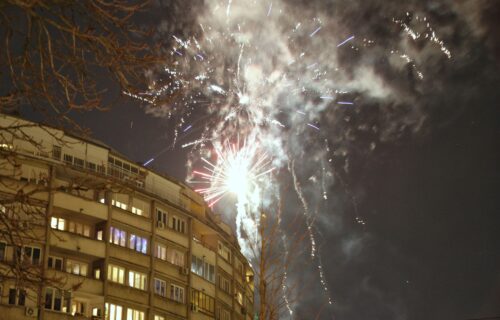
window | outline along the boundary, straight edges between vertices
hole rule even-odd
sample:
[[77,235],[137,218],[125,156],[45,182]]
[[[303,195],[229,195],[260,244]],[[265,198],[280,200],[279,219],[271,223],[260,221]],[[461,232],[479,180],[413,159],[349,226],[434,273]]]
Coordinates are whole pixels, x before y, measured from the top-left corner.
[[71,305],[71,299],[70,292],[66,291],[62,291],[57,289],[51,288],[46,288],[45,297],[45,309],[47,309],[56,311],[69,312]]
[[71,164],[73,163],[73,156],[66,154],[64,154],[64,162]]
[[[31,262],[31,264],[36,265],[40,264],[41,254],[41,249],[39,248],[29,246],[25,246],[23,251],[24,253],[21,257],[22,260]],[[20,248],[16,248],[16,255],[20,255]]]
[[139,208],[137,208],[133,206],[132,207],[131,212],[137,215],[138,215],[142,216],[143,214],[143,210]]
[[160,296],[166,297],[166,282],[160,279],[155,278],[154,281],[154,290],[155,294],[162,295]]
[[127,311],[127,320],[144,320],[144,312],[137,310],[128,308]]
[[211,282],[215,282],[215,266],[194,255],[192,255],[192,262],[191,271],[196,274],[202,277]]
[[184,288],[173,284],[171,284],[170,289],[170,299],[180,303],[184,303]]
[[154,320],[165,320],[165,317],[158,315],[154,315]]
[[168,248],[167,253],[167,261],[173,264],[178,266],[183,267],[185,266],[185,260],[184,253],[178,250],[170,248]]
[[63,218],[51,217],[51,228],[63,231],[65,230],[66,221]]
[[120,246],[125,247],[126,245],[126,232],[122,230],[118,229],[114,227],[110,227],[110,235],[109,242]]
[[128,194],[119,194],[115,193],[112,197],[111,204],[116,207],[118,207],[124,210],[127,210],[128,208],[129,196]]
[[200,309],[206,312],[213,314],[214,312],[214,298],[211,297],[202,292],[193,289],[191,292],[191,303],[196,306]]
[[48,268],[57,270],[62,271],[63,269],[63,259],[59,257],[51,256],[49,256],[48,259]]
[[98,267],[94,269],[94,279],[98,279],[97,280],[101,279],[101,271],[100,267]]
[[60,160],[61,158],[62,151],[60,146],[54,145],[53,144],[52,157],[53,159]]
[[105,303],[105,320],[122,320],[122,310],[123,310],[122,306],[113,304],[111,303]]
[[217,306],[216,311],[216,320],[230,320],[230,311],[229,311],[225,309],[220,306]]
[[167,250],[165,246],[161,244],[158,243],[156,246],[155,252],[155,256],[160,259],[162,260],[166,260],[167,253],[166,255]]
[[121,267],[115,266],[117,265],[110,265],[112,264],[108,265],[108,274],[107,279],[110,281],[118,283],[123,284],[125,283],[124,278],[125,273],[125,269]]
[[76,222],[70,221],[68,227],[68,231],[74,233],[85,236],[86,237],[90,237],[90,226],[85,224]]
[[2,242],[0,242],[0,261],[4,261],[5,260],[6,248],[6,243]]
[[178,232],[185,233],[185,221],[175,216],[172,216],[172,224],[171,228]]
[[84,315],[86,310],[86,303],[82,301],[77,300],[73,300],[71,303],[71,307],[70,311],[71,315]]
[[162,228],[163,228],[168,225],[168,219],[167,212],[157,208],[156,212],[157,214],[157,227]]
[[67,259],[66,262],[66,272],[71,273],[76,275],[87,276],[88,265],[85,263],[73,260]]
[[26,296],[26,291],[23,289],[9,288],[8,304],[13,305],[25,306]]
[[148,242],[146,238],[140,237],[136,235],[132,234],[130,234],[129,239],[129,248],[142,253],[147,254],[147,244]]
[[223,243],[219,242],[218,245],[218,254],[227,261],[230,262],[231,260],[231,250],[226,246]]
[[129,271],[129,276],[128,283],[130,287],[134,287],[134,288],[142,290],[146,290],[146,276],[145,274],[134,271]]
[[76,157],[74,157],[74,165],[81,168],[84,168],[84,160]]
[[218,278],[218,285],[221,290],[229,294],[231,293],[230,288],[230,282],[226,277],[222,276],[219,273]]

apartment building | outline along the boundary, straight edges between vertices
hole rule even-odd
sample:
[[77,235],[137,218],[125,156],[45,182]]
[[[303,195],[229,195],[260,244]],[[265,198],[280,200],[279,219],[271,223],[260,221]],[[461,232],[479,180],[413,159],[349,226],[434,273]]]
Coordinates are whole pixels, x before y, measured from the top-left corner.
[[253,320],[254,289],[253,270],[240,251],[233,231],[214,214],[199,194],[183,183],[134,163],[102,143],[72,135],[61,130],[5,115],[0,115],[0,204],[0,319],[58,319],[155,320],[190,319]]

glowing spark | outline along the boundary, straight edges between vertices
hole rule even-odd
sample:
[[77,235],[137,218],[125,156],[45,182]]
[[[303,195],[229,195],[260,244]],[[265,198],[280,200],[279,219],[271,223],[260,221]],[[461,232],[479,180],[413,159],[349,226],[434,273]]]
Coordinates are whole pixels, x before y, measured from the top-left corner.
[[335,98],[331,96],[321,96],[320,99],[327,100],[332,100]]
[[356,37],[353,35],[349,37],[337,45],[337,48],[342,46],[348,42],[354,39]]
[[183,131],[184,133],[188,131],[188,130],[192,128],[192,125],[190,125],[186,127]]
[[307,125],[319,131],[320,129],[320,128],[310,123],[307,123]]
[[312,37],[318,32],[319,32],[322,27],[320,26],[312,32],[309,36]]
[[225,95],[226,92],[220,87],[216,85],[210,85],[209,89],[210,88],[213,91],[223,95]]
[[267,16],[270,16],[273,4],[271,1],[268,11]]
[[338,101],[337,103],[341,105],[351,105],[355,104],[353,102],[343,101]]
[[147,166],[148,165],[156,159],[152,158],[150,160],[146,161],[143,165],[143,166]]

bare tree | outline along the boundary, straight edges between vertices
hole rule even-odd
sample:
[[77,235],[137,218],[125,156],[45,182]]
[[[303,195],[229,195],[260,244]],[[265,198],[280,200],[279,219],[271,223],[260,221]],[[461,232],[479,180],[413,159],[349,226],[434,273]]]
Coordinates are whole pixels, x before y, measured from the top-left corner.
[[20,106],[29,105],[54,123],[78,126],[67,116],[70,110],[104,110],[103,99],[105,94],[107,102],[113,90],[120,94],[125,91],[132,93],[137,92],[144,83],[145,70],[161,61],[149,41],[149,33],[136,26],[134,15],[147,5],[149,1],[115,1],[97,0],[81,1],[21,0],[7,0],[0,3],[0,75],[2,86],[0,90],[0,110],[4,112],[15,110]]

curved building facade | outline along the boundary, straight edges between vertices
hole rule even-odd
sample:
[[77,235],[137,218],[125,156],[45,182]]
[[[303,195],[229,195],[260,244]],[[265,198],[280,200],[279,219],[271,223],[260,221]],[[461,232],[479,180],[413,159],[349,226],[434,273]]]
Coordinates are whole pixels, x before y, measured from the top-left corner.
[[186,185],[169,177],[150,170],[127,159],[102,143],[68,134],[56,128],[44,126],[11,116],[0,115],[1,135],[0,193],[1,213],[0,232],[0,319],[76,319],[139,320],[193,319],[248,320],[253,319],[254,290],[253,270],[240,251],[233,231],[212,212],[201,196]]

